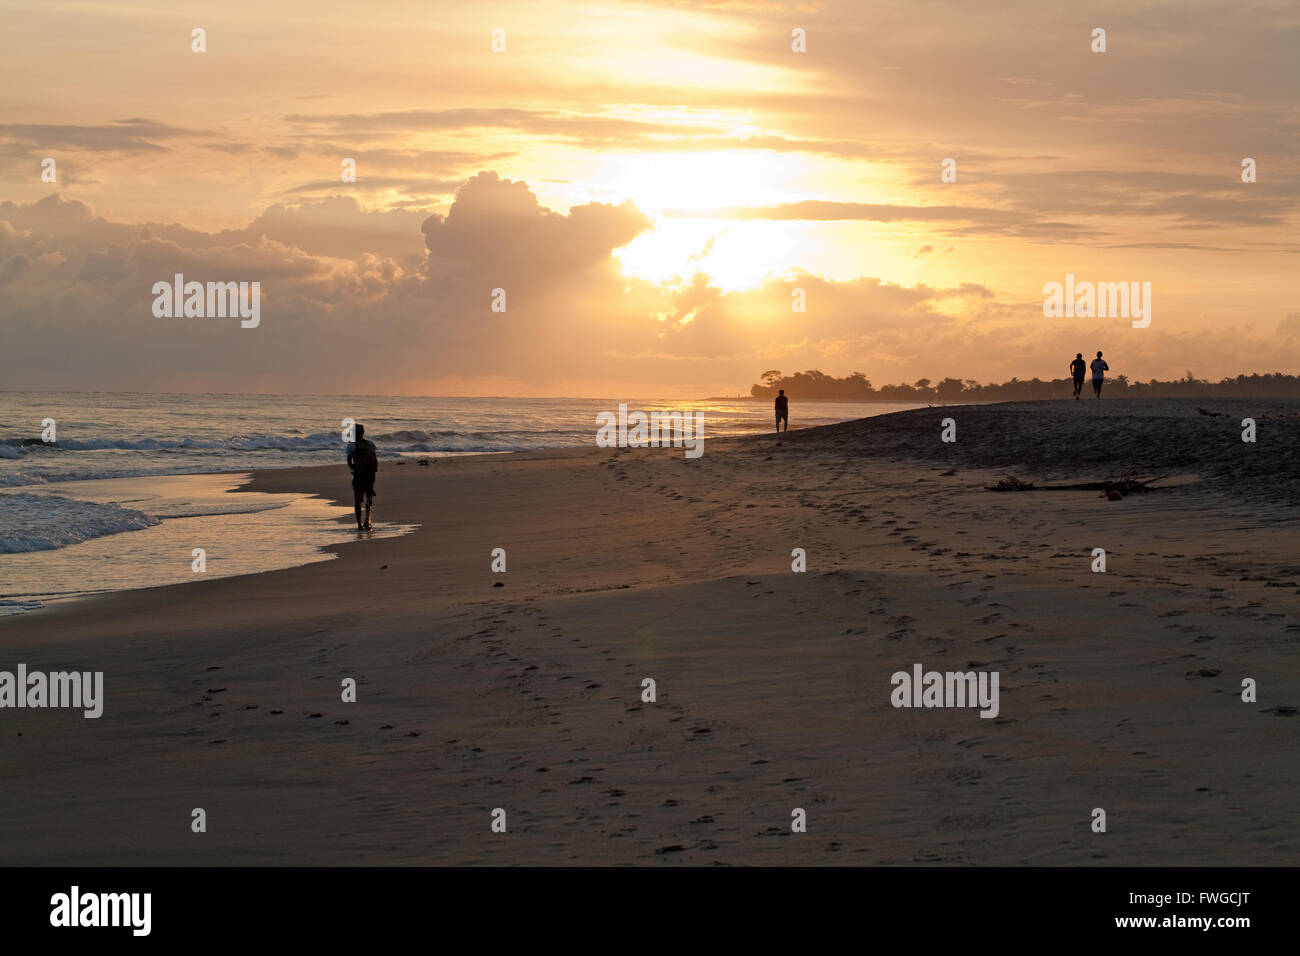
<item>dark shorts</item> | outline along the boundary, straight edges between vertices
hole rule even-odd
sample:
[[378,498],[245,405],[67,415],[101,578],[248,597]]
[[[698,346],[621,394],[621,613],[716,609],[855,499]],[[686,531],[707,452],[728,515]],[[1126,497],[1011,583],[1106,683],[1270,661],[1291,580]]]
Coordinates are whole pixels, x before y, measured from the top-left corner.
[[788,411],[776,411],[776,421],[784,420],[788,422]]
[[1073,380],[1076,385],[1081,385],[1084,381],[1084,375],[1078,375],[1074,376]]
[[375,473],[363,474],[365,473],[356,473],[353,477],[352,485],[355,493],[358,497],[363,494],[373,498],[376,494],[374,489]]

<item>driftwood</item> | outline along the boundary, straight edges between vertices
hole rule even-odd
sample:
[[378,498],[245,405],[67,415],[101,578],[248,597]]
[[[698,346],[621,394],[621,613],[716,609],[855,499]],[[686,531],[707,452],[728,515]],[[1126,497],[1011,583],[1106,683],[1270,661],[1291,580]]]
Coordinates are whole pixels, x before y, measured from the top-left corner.
[[1024,482],[1011,475],[1004,476],[994,486],[986,486],[986,490],[998,491],[1101,491],[1101,496],[1116,500],[1132,493],[1143,493],[1159,489],[1152,486],[1166,476],[1147,478],[1133,472],[1121,478],[1097,482],[1036,486],[1031,482]]
[[1154,483],[1162,480],[1164,476],[1145,478],[1132,474],[1117,480],[1103,483],[1100,489],[1105,496],[1114,500],[1115,495],[1122,497],[1131,493],[1143,493],[1159,489],[1151,487]]
[[1007,475],[1000,479],[996,485],[992,486],[986,486],[986,490],[997,491],[1023,491],[1034,490],[1035,486],[1032,482],[1023,482],[1011,475]]

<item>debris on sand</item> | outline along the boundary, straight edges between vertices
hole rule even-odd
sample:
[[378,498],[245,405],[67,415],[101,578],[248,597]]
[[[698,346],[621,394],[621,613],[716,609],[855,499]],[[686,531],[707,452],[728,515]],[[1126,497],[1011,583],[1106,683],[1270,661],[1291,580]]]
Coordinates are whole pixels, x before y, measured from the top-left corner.
[[1101,489],[1103,496],[1111,500],[1117,500],[1132,493],[1142,493],[1157,490],[1151,486],[1165,476],[1146,478],[1131,473],[1119,479],[1105,482]]
[[999,491],[1025,491],[1034,489],[1034,484],[1031,482],[1023,482],[1010,474],[1002,478],[993,486],[986,486],[986,490]]
[[1162,480],[1164,476],[1148,478],[1131,472],[1120,478],[1103,481],[1035,486],[1033,482],[1025,482],[1011,475],[1004,476],[994,486],[986,486],[986,490],[997,491],[1097,491],[1110,500],[1118,500],[1132,493],[1142,493],[1161,489],[1153,487],[1155,483]]

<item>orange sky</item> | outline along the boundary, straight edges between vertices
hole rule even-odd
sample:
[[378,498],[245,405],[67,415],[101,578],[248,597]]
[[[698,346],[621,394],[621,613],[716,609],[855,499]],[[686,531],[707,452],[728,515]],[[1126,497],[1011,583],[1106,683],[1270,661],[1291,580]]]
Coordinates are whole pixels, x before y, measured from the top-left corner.
[[[693,395],[743,392],[766,369],[865,372],[873,382],[1061,376],[1074,352],[1105,349],[1114,371],[1139,379],[1300,370],[1300,307],[1293,292],[1300,193],[1300,9],[1292,2],[1055,4],[891,3],[168,3],[6,3],[0,54],[0,346],[21,361],[5,388],[549,395]],[[261,282],[262,324],[154,317],[150,288],[179,271],[196,280]],[[1151,327],[1111,318],[1044,318],[1043,286],[1065,278],[1152,283]],[[340,181],[342,159],[356,159],[357,182]],[[1242,158],[1256,160],[1257,182],[1241,182]],[[1106,29],[1107,52],[1092,53],[1094,27]],[[191,51],[193,28],[206,30],[206,53]],[[956,182],[941,181],[943,159],[956,160]],[[42,182],[44,158],[55,159],[57,182]],[[495,288],[506,290],[506,312],[490,310]],[[806,32],[806,53],[792,50],[793,30]],[[793,290],[803,290],[807,311],[791,311]]]

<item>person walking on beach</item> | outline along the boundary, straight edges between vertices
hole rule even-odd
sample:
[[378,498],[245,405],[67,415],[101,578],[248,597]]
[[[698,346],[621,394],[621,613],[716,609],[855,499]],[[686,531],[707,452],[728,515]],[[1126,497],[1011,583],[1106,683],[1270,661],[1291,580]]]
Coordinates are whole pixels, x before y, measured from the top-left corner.
[[1104,373],[1109,370],[1109,366],[1104,360],[1102,356],[1102,351],[1097,351],[1095,359],[1091,362],[1092,379],[1092,383],[1096,397],[1099,399],[1104,381]]
[[1073,379],[1073,396],[1077,401],[1081,396],[1081,392],[1085,377],[1085,373],[1087,366],[1080,353],[1076,353],[1076,358],[1070,365],[1070,369]]
[[782,423],[784,420],[785,426],[785,431],[788,431],[788,398],[786,397],[783,389],[779,389],[779,393],[775,400],[775,407],[776,429],[779,434],[782,430]]
[[[355,440],[347,445],[347,463],[353,474],[352,483],[354,494],[354,508],[359,531],[371,529],[371,512],[375,495],[374,484],[378,468],[377,451],[375,444],[364,437],[364,425],[355,424]],[[364,495],[366,500],[365,519],[363,524],[361,513],[361,502]]]

